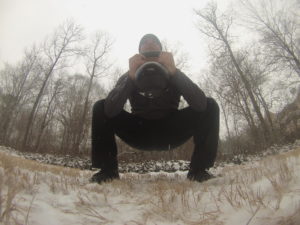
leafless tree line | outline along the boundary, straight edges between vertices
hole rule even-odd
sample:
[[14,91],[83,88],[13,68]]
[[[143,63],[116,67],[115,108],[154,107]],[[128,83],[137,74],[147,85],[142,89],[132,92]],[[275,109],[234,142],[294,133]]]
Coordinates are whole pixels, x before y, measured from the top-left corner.
[[[271,111],[275,110],[275,105],[288,103],[288,98],[284,98],[282,94],[289,95],[288,90],[300,84],[299,75],[300,40],[299,14],[299,6],[292,0],[287,2],[266,0],[261,1],[251,0],[237,0],[234,8],[229,12],[220,12],[216,3],[212,1],[203,9],[194,11],[199,21],[198,29],[209,41],[210,62],[204,86],[210,94],[214,96],[219,103],[226,131],[227,142],[246,142],[242,147],[252,145],[253,148],[264,147],[277,141],[283,140],[285,135],[276,118]],[[238,25],[243,27],[249,35],[253,36],[253,42],[247,45],[239,45],[238,37],[234,35],[233,26],[238,30]]]
[[[1,144],[15,147],[19,149],[43,152],[55,151],[65,153],[79,153],[87,150],[89,143],[90,112],[94,101],[104,97],[105,91],[98,78],[108,75],[111,67],[109,57],[112,41],[108,34],[99,32],[87,40],[84,38],[83,29],[73,21],[67,21],[56,29],[41,45],[36,45],[25,51],[23,59],[15,65],[6,64],[1,72],[0,112],[1,116],[0,127],[0,140]],[[80,62],[85,70],[81,73],[71,73],[69,69]]]
[[[279,1],[266,0],[255,2],[257,0],[237,0],[235,7],[240,13],[227,12],[220,12],[216,3],[210,2],[204,9],[194,11],[199,23],[197,27],[202,34],[208,39],[206,43],[210,52],[208,69],[204,81],[201,85],[209,95],[214,96],[220,106],[226,135],[227,143],[241,142],[257,147],[257,143],[263,147],[278,140],[282,137],[281,129],[275,119],[272,110],[277,106],[286,104],[290,94],[289,89],[299,86],[300,66],[299,60],[300,52],[300,46],[298,14],[299,5],[292,0],[279,7],[274,3]],[[85,37],[83,28],[70,20],[57,28],[43,43],[33,46],[25,51],[23,59],[15,65],[6,64],[0,72],[0,144],[9,146],[22,150],[27,150],[41,152],[58,152],[66,154],[76,154],[89,152],[90,146],[90,131],[91,111],[93,103],[107,94],[101,78],[112,74],[115,78],[122,73],[110,61],[110,53],[113,42],[109,35],[100,31],[89,38]],[[246,45],[239,45],[238,38],[234,34],[234,28],[238,25],[248,29],[249,35],[253,35],[255,41]],[[174,52],[177,66],[184,69],[188,67],[188,58],[186,54],[181,54],[179,50],[171,46],[165,40],[163,44],[165,50]],[[72,68],[79,65],[84,71],[79,73],[72,72]],[[189,149],[189,155],[192,147],[190,141],[184,148]]]

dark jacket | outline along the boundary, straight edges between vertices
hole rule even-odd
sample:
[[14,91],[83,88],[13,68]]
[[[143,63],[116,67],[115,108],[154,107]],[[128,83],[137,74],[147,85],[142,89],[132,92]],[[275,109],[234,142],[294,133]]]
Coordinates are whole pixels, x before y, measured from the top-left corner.
[[105,114],[109,117],[113,117],[122,111],[125,103],[129,98],[132,113],[146,119],[159,119],[165,117],[170,113],[177,110],[179,105],[180,97],[182,95],[191,108],[197,111],[204,111],[206,108],[206,97],[203,91],[184,74],[178,69],[175,74],[171,76],[169,86],[160,97],[153,98],[149,98],[140,94],[132,79],[126,73],[119,78],[115,87],[108,95],[105,101]]

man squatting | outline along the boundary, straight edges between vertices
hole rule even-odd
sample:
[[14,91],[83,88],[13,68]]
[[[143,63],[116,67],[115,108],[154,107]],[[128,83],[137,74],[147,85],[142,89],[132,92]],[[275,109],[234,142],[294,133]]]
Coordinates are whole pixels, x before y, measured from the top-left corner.
[[[171,53],[162,51],[162,46],[160,41],[154,34],[146,34],[141,39],[139,45],[139,53],[129,59],[129,71],[120,77],[115,86],[110,92],[106,98],[98,101],[94,104],[92,118],[92,167],[102,169],[93,175],[90,181],[100,183],[119,178],[117,154],[117,148],[115,138],[116,135],[129,145],[135,148],[143,150],[168,150],[179,146],[186,142],[190,137],[193,137],[194,149],[191,159],[189,171],[186,177],[190,180],[202,182],[212,177],[207,171],[214,163],[216,156],[218,146],[219,134],[219,109],[218,105],[214,99],[206,96],[204,92],[191,80],[181,71],[175,67],[173,56]],[[168,86],[160,96],[150,98],[141,94],[134,82],[136,70],[142,65],[149,60],[158,62],[164,66],[168,71],[170,75]],[[160,51],[160,55],[149,59],[142,55],[146,52],[152,52],[155,51]],[[185,99],[188,104],[187,108],[178,109],[181,95]],[[128,98],[131,106],[131,114],[123,109],[124,105]]]

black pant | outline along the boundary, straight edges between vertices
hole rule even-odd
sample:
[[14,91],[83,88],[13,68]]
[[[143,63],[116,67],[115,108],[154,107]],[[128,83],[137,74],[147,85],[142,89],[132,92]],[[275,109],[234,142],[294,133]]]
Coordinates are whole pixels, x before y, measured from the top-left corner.
[[213,98],[207,98],[207,109],[203,112],[198,112],[189,107],[174,112],[162,119],[154,120],[143,119],[125,111],[112,118],[108,118],[104,112],[104,100],[97,101],[94,105],[93,109],[92,126],[92,166],[97,168],[108,169],[116,169],[118,165],[117,160],[117,148],[115,140],[115,134],[130,146],[143,150],[167,150],[177,147],[181,145],[193,136],[194,140],[194,151],[191,159],[190,170],[195,171],[206,169],[213,166],[217,151],[219,135],[219,107]]

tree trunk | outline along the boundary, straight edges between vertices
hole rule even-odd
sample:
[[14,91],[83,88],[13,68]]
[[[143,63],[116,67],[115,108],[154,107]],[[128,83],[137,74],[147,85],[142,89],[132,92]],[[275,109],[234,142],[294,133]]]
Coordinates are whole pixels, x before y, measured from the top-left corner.
[[[93,81],[94,75],[92,75],[89,81],[89,83],[87,93],[84,104],[84,108],[83,111],[82,116],[79,122],[78,132],[75,144],[73,148],[77,154],[78,152],[79,154],[79,147],[82,141],[83,137],[82,138],[84,125],[85,122],[88,109],[88,107],[89,97]],[[95,68],[95,65],[94,66]]]
[[53,96],[52,96],[50,101],[47,107],[45,114],[43,118],[42,124],[40,125],[40,129],[38,133],[38,137],[36,143],[35,148],[34,148],[37,153],[39,151],[40,143],[42,137],[44,132],[44,130],[47,126],[49,122],[48,120],[47,122],[47,119],[50,109],[52,103],[56,95],[56,94],[55,92]]
[[14,112],[16,108],[20,102],[21,98],[21,94],[23,90],[25,83],[32,69],[36,59],[36,56],[34,59],[27,70],[24,74],[23,78],[18,88],[16,89],[18,90],[15,98],[13,102],[10,103],[10,105],[7,110],[6,109],[5,115],[2,119],[3,123],[1,127],[2,132],[0,133],[2,134],[0,138],[4,144],[7,144],[7,132],[11,122]]
[[264,133],[266,136],[266,138],[268,138],[270,134],[269,129],[265,121],[261,112],[258,104],[256,100],[252,91],[251,86],[245,75],[238,64],[230,46],[228,42],[221,32],[218,29],[218,31],[228,50],[233,63],[237,71],[241,78],[241,79],[245,86],[247,92],[250,98],[252,104],[260,122],[264,131]]
[[52,75],[54,69],[62,53],[64,48],[62,48],[56,58],[54,62],[51,66],[45,77],[45,79],[40,90],[32,108],[30,115],[27,122],[25,133],[23,138],[23,142],[21,147],[24,151],[27,147],[27,144],[29,136],[30,131],[32,126],[33,121],[38,105],[40,102],[42,98],[44,91],[45,88],[51,75]]

